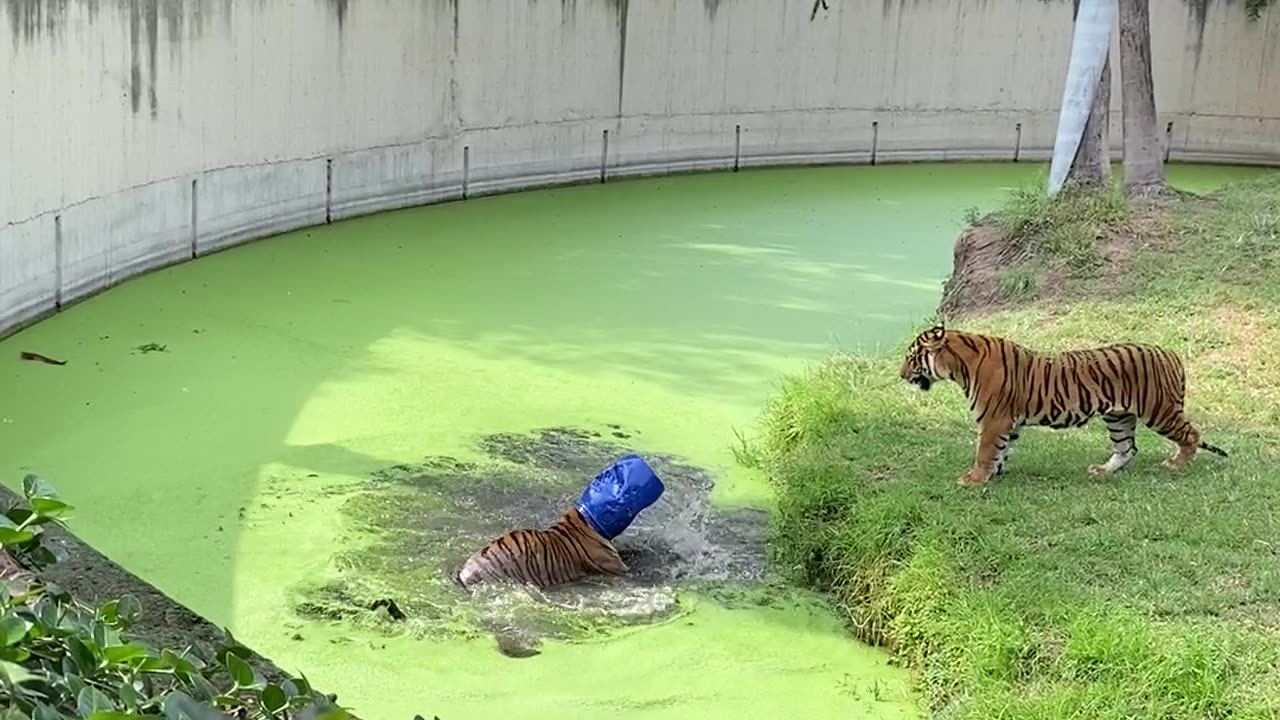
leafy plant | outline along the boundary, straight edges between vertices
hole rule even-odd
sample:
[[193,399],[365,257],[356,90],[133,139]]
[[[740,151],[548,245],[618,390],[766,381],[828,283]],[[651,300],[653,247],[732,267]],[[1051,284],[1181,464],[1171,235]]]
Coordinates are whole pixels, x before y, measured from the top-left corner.
[[315,691],[303,676],[277,684],[265,682],[247,660],[251,653],[227,632],[218,647],[193,646],[182,650],[154,649],[129,634],[143,610],[137,599],[127,595],[92,608],[55,587],[41,583],[29,570],[39,570],[59,561],[58,555],[43,544],[44,526],[60,522],[72,508],[58,498],[52,487],[34,475],[25,477],[22,488],[29,507],[12,507],[0,515],[0,570],[7,569],[0,598],[0,720],[115,720],[143,716],[162,716],[171,720],[228,720],[233,717],[255,720],[344,720],[352,716],[330,697]]

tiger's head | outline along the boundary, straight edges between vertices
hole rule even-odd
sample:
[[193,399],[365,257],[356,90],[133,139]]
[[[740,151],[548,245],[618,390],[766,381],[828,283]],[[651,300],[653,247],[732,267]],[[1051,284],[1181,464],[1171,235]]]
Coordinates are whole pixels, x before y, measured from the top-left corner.
[[900,371],[901,379],[927,392],[935,381],[948,378],[950,374],[946,363],[942,358],[946,353],[946,331],[942,325],[937,325],[918,335],[908,350]]

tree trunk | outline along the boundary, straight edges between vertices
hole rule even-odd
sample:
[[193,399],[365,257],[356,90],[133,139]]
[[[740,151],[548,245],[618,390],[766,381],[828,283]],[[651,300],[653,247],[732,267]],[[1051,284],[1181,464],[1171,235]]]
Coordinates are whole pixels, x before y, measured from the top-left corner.
[[[1085,129],[1067,177],[1067,184],[1082,187],[1096,188],[1107,186],[1111,180],[1110,158],[1108,136],[1111,95],[1110,61],[1109,57],[1103,67]],[[1078,17],[1080,0],[1073,0],[1073,20]]]
[[1152,78],[1149,0],[1119,0],[1118,7],[1120,38],[1120,61],[1122,86],[1124,184],[1126,192],[1129,196],[1147,197],[1162,192],[1166,186],[1154,97],[1154,87]]
[[1087,124],[1067,179],[1068,184],[1083,187],[1105,187],[1111,182],[1111,174],[1108,135],[1110,96],[1111,92],[1110,65],[1109,58],[1103,68]]

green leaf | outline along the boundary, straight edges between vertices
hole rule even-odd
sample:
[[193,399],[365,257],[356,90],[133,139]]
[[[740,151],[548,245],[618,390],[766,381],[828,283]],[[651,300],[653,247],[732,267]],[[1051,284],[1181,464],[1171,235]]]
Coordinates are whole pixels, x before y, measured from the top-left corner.
[[29,474],[23,478],[23,493],[28,500],[35,498],[55,498],[57,493],[53,486],[39,477],[33,474]]
[[85,682],[79,675],[71,673],[64,673],[65,683],[68,689],[72,695],[78,696],[87,686]]
[[26,550],[24,554],[24,558],[27,563],[38,569],[43,569],[61,562],[65,559],[65,551],[61,548],[52,548],[42,545]]
[[24,663],[31,657],[31,653],[26,649],[22,647],[9,647],[0,649],[0,660],[4,660],[16,663]]
[[174,691],[167,696],[164,703],[164,713],[167,720],[231,720],[228,716],[213,708],[194,701],[191,697],[180,691]]
[[201,699],[211,702],[213,698],[220,694],[219,689],[210,681],[202,675],[194,673],[191,677],[194,685],[199,690]]
[[101,712],[97,712],[88,717],[87,720],[132,720],[141,716],[132,713],[116,711],[105,711]]
[[33,532],[26,530],[18,530],[7,527],[0,527],[0,546],[20,545],[29,541],[36,536]]
[[308,696],[312,691],[312,689],[304,674],[300,674],[299,678],[295,678],[290,681],[295,687],[297,696]]
[[37,616],[41,624],[46,628],[55,628],[59,625],[60,613],[56,603],[47,600],[40,603],[37,609]]
[[226,666],[233,680],[238,687],[245,688],[252,687],[255,681],[253,671],[251,667],[247,662],[236,655],[229,652],[226,656],[225,660]]
[[14,506],[0,514],[0,525],[15,527],[26,522],[35,515],[29,508],[22,506]]
[[170,664],[160,658],[152,657],[145,657],[142,661],[133,666],[138,672],[159,672],[163,673],[172,669]]
[[108,623],[115,623],[118,619],[118,614],[119,600],[111,600],[99,607],[97,613],[97,617],[102,621]]
[[127,710],[136,710],[145,700],[141,693],[130,683],[124,683],[114,690],[117,697]]
[[32,720],[63,720],[63,716],[54,708],[44,703],[37,703],[32,714]]
[[0,661],[0,679],[3,679],[6,685],[10,687],[40,679],[40,677],[34,674],[22,666],[12,662],[6,661]]
[[188,674],[194,673],[197,669],[193,663],[171,651],[165,648],[161,653],[161,658],[165,664],[176,672]]
[[262,691],[260,700],[263,707],[273,714],[278,712],[286,707],[288,700],[284,691],[281,687],[273,684],[268,684]]
[[112,628],[100,622],[93,622],[92,627],[92,637],[97,646],[101,648],[122,644],[119,634]]
[[70,655],[81,673],[90,673],[98,666],[98,660],[94,648],[92,648],[82,640],[76,637],[67,638],[66,644]]
[[148,654],[147,649],[132,643],[112,646],[103,648],[103,657],[109,663],[123,663],[140,658],[145,658]]
[[118,616],[122,621],[128,625],[134,624],[141,617],[142,611],[141,603],[134,596],[126,594],[121,597],[118,602]]
[[77,697],[77,713],[83,718],[88,718],[97,713],[114,711],[115,707],[110,698],[97,689],[91,686],[86,686],[79,693]]
[[32,627],[31,623],[19,617],[10,615],[0,620],[0,646],[6,647],[18,644],[27,634]]
[[67,511],[71,509],[70,505],[62,501],[49,497],[35,497],[30,500],[31,508],[37,513],[44,516],[54,518],[58,517]]

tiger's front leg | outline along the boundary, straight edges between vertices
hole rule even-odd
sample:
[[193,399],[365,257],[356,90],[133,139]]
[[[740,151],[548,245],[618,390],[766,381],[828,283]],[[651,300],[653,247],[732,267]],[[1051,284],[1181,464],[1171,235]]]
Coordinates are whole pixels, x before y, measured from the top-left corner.
[[971,470],[957,480],[958,485],[977,486],[985,485],[994,473],[996,462],[1009,442],[1009,436],[1013,428],[1012,419],[988,419],[981,427],[974,465]]

